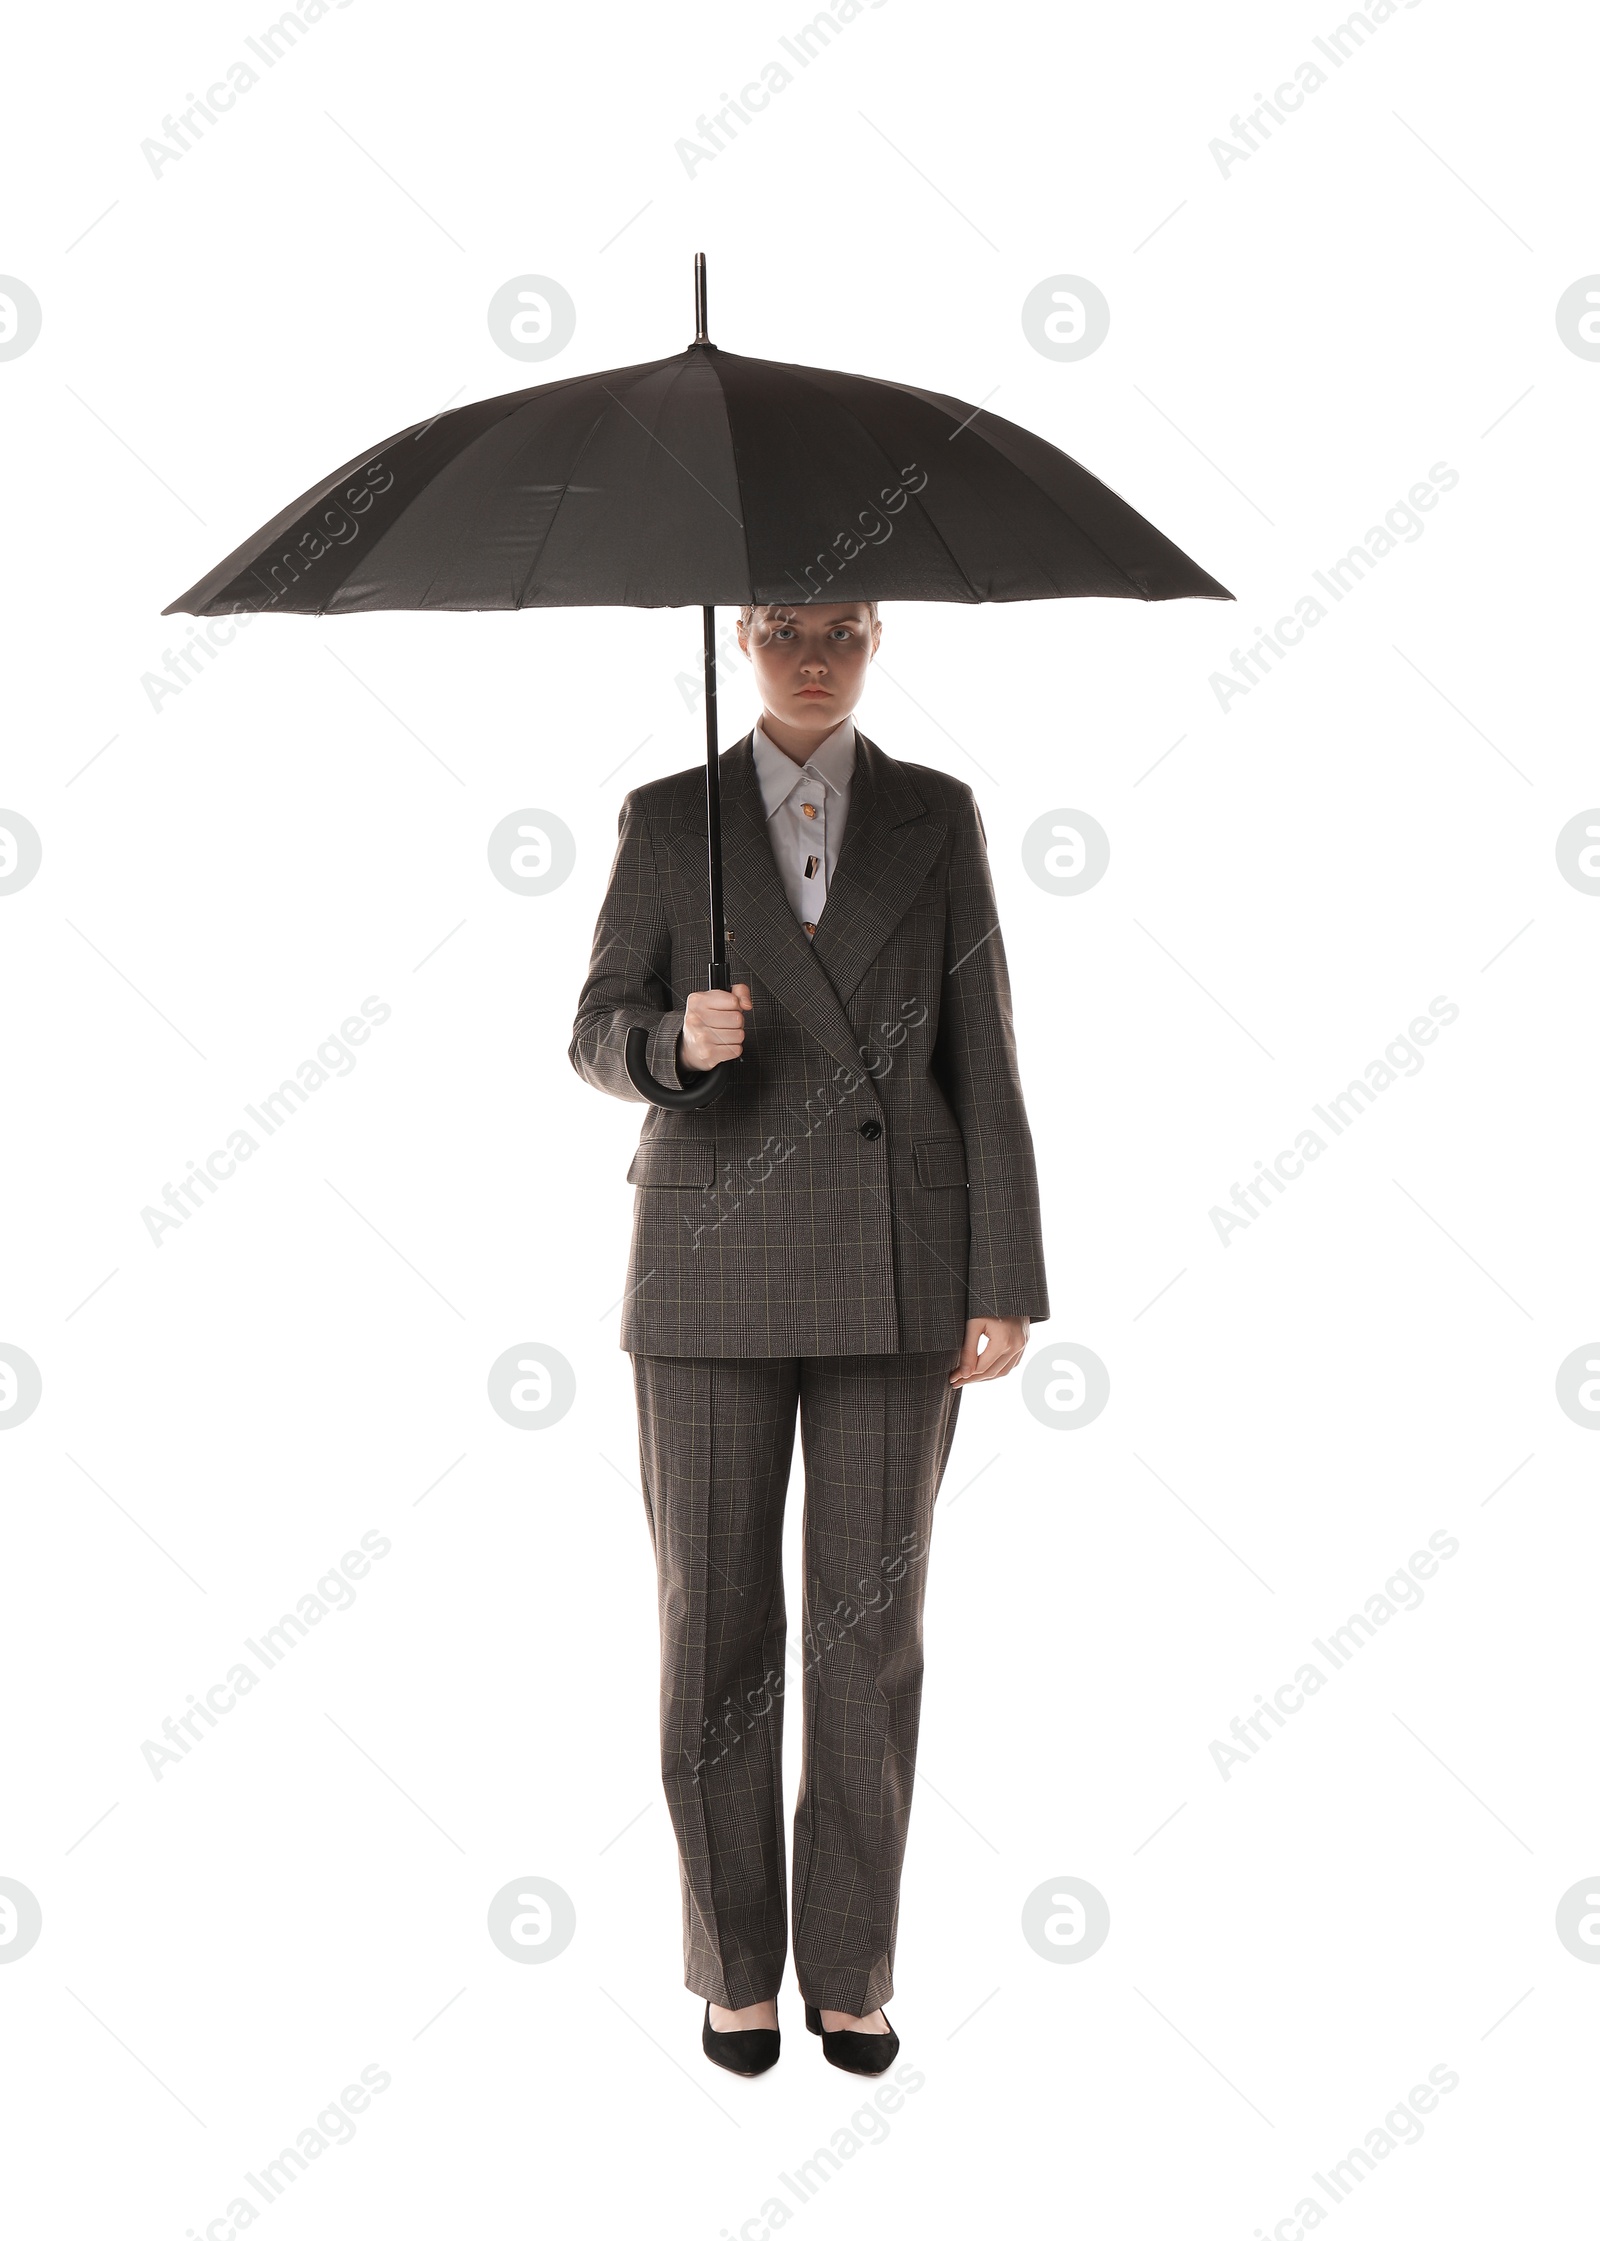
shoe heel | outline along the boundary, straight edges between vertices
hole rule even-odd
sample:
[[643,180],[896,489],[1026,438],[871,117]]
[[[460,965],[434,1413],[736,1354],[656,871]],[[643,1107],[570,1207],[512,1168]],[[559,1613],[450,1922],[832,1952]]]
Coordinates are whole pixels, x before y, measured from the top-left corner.
[[806,2004],[805,2009],[805,2018],[808,2031],[816,2035],[822,2035],[822,2027],[820,2017],[820,2010],[816,2007]]

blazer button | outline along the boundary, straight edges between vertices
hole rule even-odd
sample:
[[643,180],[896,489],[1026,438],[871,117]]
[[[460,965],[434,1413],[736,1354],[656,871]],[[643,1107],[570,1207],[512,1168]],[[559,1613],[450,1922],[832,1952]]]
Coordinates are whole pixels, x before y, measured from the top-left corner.
[[868,1141],[875,1142],[881,1138],[883,1131],[881,1122],[874,1118],[866,1118],[858,1124],[859,1134]]

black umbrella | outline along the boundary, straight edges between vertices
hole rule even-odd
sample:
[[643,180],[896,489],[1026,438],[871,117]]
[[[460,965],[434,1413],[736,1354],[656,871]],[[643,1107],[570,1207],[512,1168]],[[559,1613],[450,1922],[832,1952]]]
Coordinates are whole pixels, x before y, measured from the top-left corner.
[[[441,413],[362,452],[263,527],[163,612],[343,614],[378,609],[469,610],[608,605],[703,608],[711,987],[728,987],[723,920],[714,619],[717,604],[903,599],[969,603],[1086,596],[1164,599],[1233,596],[1106,486],[1042,438],[982,409],[908,384],[731,355],[707,336],[705,258],[695,256],[696,340],[680,356],[557,381]],[[726,1085],[727,1065],[682,1091],[656,1084],[644,1064],[645,1030],[627,1037],[628,1076],[650,1102],[677,1107],[707,1104]]]

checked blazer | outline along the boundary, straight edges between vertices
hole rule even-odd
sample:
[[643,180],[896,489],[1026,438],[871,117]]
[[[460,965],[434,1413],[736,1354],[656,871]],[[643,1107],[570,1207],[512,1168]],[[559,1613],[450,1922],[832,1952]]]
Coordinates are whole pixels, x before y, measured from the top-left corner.
[[[926,1352],[960,1347],[969,1316],[1047,1316],[1036,1167],[1018,1071],[1008,979],[981,819],[969,786],[934,769],[895,761],[859,732],[847,831],[815,937],[808,940],[790,908],[774,861],[748,734],[721,755],[725,911],[731,979],[751,987],[743,1056],[720,1099],[695,1112],[650,1107],[628,1178],[638,1188],[620,1344],[631,1353],[657,1356],[768,1357]],[[650,1071],[664,1084],[683,1086],[675,1057],[688,992],[706,984],[705,781],[690,769],[629,793],[569,1053],[577,1072],[606,1093],[640,1103],[623,1066],[628,1028],[648,1028]]]

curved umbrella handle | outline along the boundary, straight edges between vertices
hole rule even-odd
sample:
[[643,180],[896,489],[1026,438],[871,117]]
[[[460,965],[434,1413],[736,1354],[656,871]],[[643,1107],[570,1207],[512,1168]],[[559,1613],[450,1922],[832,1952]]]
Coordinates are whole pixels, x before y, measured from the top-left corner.
[[674,1089],[658,1083],[649,1071],[646,1055],[649,1037],[647,1029],[635,1025],[627,1031],[624,1055],[625,1067],[631,1083],[648,1102],[667,1109],[690,1110],[708,1105],[723,1092],[736,1061],[723,1062],[689,1088]]

